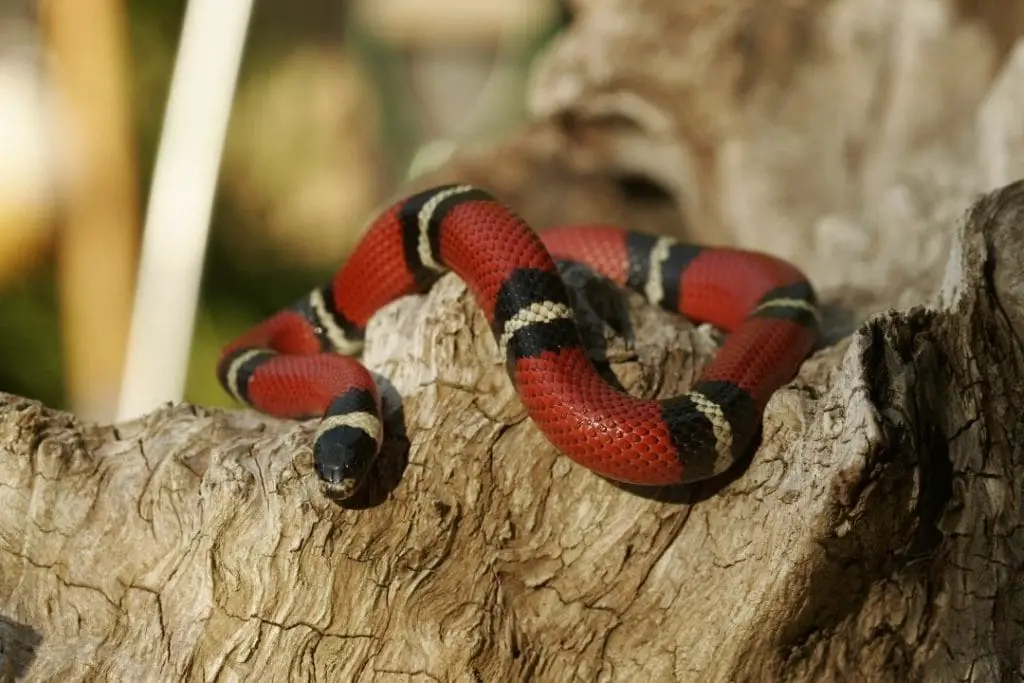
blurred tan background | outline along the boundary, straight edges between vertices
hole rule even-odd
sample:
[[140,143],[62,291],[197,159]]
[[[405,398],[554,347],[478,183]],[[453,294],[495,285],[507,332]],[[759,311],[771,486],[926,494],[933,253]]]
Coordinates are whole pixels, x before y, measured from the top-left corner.
[[[556,0],[447,0],[425,4],[411,0],[315,1],[291,5],[254,2],[218,175],[184,399],[221,406],[232,403],[215,382],[214,363],[220,347],[239,331],[327,279],[349,251],[371,213],[405,182],[443,162],[457,145],[499,137],[521,123],[523,94],[530,62],[568,18]],[[179,0],[77,0],[73,3],[10,1],[0,4],[0,390],[32,397],[90,419],[111,420],[117,411],[146,207],[187,2]]]

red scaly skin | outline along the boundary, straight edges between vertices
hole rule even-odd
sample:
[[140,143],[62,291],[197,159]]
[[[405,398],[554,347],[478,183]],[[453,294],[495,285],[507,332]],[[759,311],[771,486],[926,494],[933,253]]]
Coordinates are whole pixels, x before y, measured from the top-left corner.
[[[616,390],[601,378],[581,347],[516,361],[514,368],[514,379],[526,411],[537,426],[558,449],[580,464],[603,476],[621,481],[654,485],[681,481],[683,471],[660,413],[659,402],[630,397]],[[457,206],[445,219],[452,225],[475,225],[474,230],[447,230],[442,233],[441,250],[453,271],[469,285],[488,322],[493,323],[496,294],[514,269],[526,267],[557,273],[557,268],[550,254],[536,235],[522,220],[497,203],[475,202]]]
[[416,291],[415,281],[404,265],[402,242],[403,229],[397,217],[400,204],[395,204],[378,218],[364,236],[344,266],[337,272],[331,284],[338,307],[347,318],[363,329],[375,312],[388,303]]
[[271,358],[257,368],[249,385],[249,403],[266,413],[284,418],[307,419],[323,415],[332,398],[354,387],[368,390],[379,401],[376,383],[363,365],[353,358],[333,353],[323,353],[309,323],[295,312],[281,311],[231,342],[222,352],[222,359],[238,348],[271,348],[280,355]]
[[[693,250],[691,260],[680,264],[662,258],[660,268],[677,267],[667,281],[680,300],[666,302],[666,307],[731,332],[721,352],[705,369],[696,385],[705,387],[704,393],[688,394],[683,401],[632,398],[608,385],[594,369],[579,341],[552,331],[548,321],[528,328],[535,350],[514,357],[509,367],[524,406],[534,423],[559,450],[580,464],[607,478],[644,485],[675,484],[721,472],[724,454],[749,448],[756,435],[753,423],[740,413],[754,411],[757,421],[771,394],[795,374],[814,344],[815,328],[799,321],[795,314],[748,317],[768,300],[775,308],[789,305],[816,317],[812,291],[797,268],[771,256],[732,249]],[[548,231],[540,238],[519,218],[498,202],[481,195],[466,195],[463,201],[436,194],[440,187],[395,204],[375,221],[326,291],[339,318],[361,329],[379,308],[426,282],[423,253],[449,268],[467,283],[489,324],[502,315],[495,335],[500,335],[510,313],[498,311],[499,297],[525,269],[557,276],[552,256],[584,263],[622,285],[638,286],[628,282],[630,270],[629,233],[621,228],[574,226]],[[353,359],[330,352],[322,316],[283,310],[227,346],[218,367],[225,386],[241,386],[240,397],[262,411],[291,418],[323,415],[334,397],[354,388],[370,392],[379,410],[379,398],[371,375]],[[434,242],[427,246],[423,226],[436,219]],[[787,286],[806,287],[806,300],[787,293]],[[528,293],[519,292],[516,306],[530,305]],[[565,295],[549,289],[545,295],[552,302]],[[420,256],[409,256],[418,234]],[[696,474],[688,474],[685,464],[695,465]]]
[[[730,248],[704,249],[679,276],[682,297],[672,305],[681,314],[699,323],[707,322],[730,333],[728,352],[721,353],[703,370],[702,379],[722,379],[737,383],[754,397],[759,410],[763,409],[771,395],[791,377],[813,346],[813,337],[805,327],[790,321],[766,319],[746,319],[761,297],[771,289],[804,281],[804,275],[792,265],[769,255]],[[541,239],[553,257],[582,262],[622,286],[626,285],[626,239],[628,231],[617,226],[580,226],[557,227],[542,234]]]

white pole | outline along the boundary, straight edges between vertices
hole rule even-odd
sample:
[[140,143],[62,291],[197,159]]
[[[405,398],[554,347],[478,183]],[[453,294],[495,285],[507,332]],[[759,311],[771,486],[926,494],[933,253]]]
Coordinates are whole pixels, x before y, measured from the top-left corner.
[[138,279],[117,419],[128,419],[150,410],[165,401],[180,401],[183,393],[211,212],[223,147],[253,0],[191,0],[187,7],[168,100],[146,216]]

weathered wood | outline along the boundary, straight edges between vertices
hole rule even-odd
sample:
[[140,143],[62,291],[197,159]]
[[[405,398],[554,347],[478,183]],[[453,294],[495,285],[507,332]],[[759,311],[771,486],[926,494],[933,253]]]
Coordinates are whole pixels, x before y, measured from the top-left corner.
[[[461,281],[447,276],[429,293],[390,305],[371,321],[365,361],[388,382],[389,437],[379,481],[363,504],[341,509],[319,496],[308,447],[314,427],[241,412],[177,405],[117,427],[90,426],[25,399],[3,395],[0,410],[0,652],[9,670],[27,666],[31,680],[205,680],[213,677],[316,680],[1003,681],[1024,675],[1024,604],[1021,481],[1024,399],[1024,194],[1023,135],[1024,46],[999,54],[976,20],[934,1],[786,3],[787,11],[739,11],[752,2],[580,2],[577,22],[537,67],[532,126],[494,148],[468,152],[421,184],[455,176],[487,184],[542,227],[595,212],[587,197],[601,198],[605,219],[638,216],[643,227],[764,248],[799,261],[819,284],[827,309],[824,345],[767,407],[762,445],[746,469],[719,482],[644,498],[598,479],[553,451],[522,411],[484,321]],[[591,336],[604,339],[617,376],[633,394],[665,396],[683,390],[716,349],[712,333],[629,298],[628,340],[587,319]],[[613,174],[640,173],[665,191],[647,195]]]

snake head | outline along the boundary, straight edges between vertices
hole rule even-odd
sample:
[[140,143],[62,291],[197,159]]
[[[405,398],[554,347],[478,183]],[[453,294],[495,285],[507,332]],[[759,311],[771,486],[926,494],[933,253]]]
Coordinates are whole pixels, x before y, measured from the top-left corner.
[[347,499],[357,491],[365,479],[378,451],[380,435],[379,429],[366,429],[367,425],[353,424],[353,420],[338,419],[345,416],[338,416],[331,418],[326,418],[319,427],[313,449],[315,468],[327,495],[337,499]]

